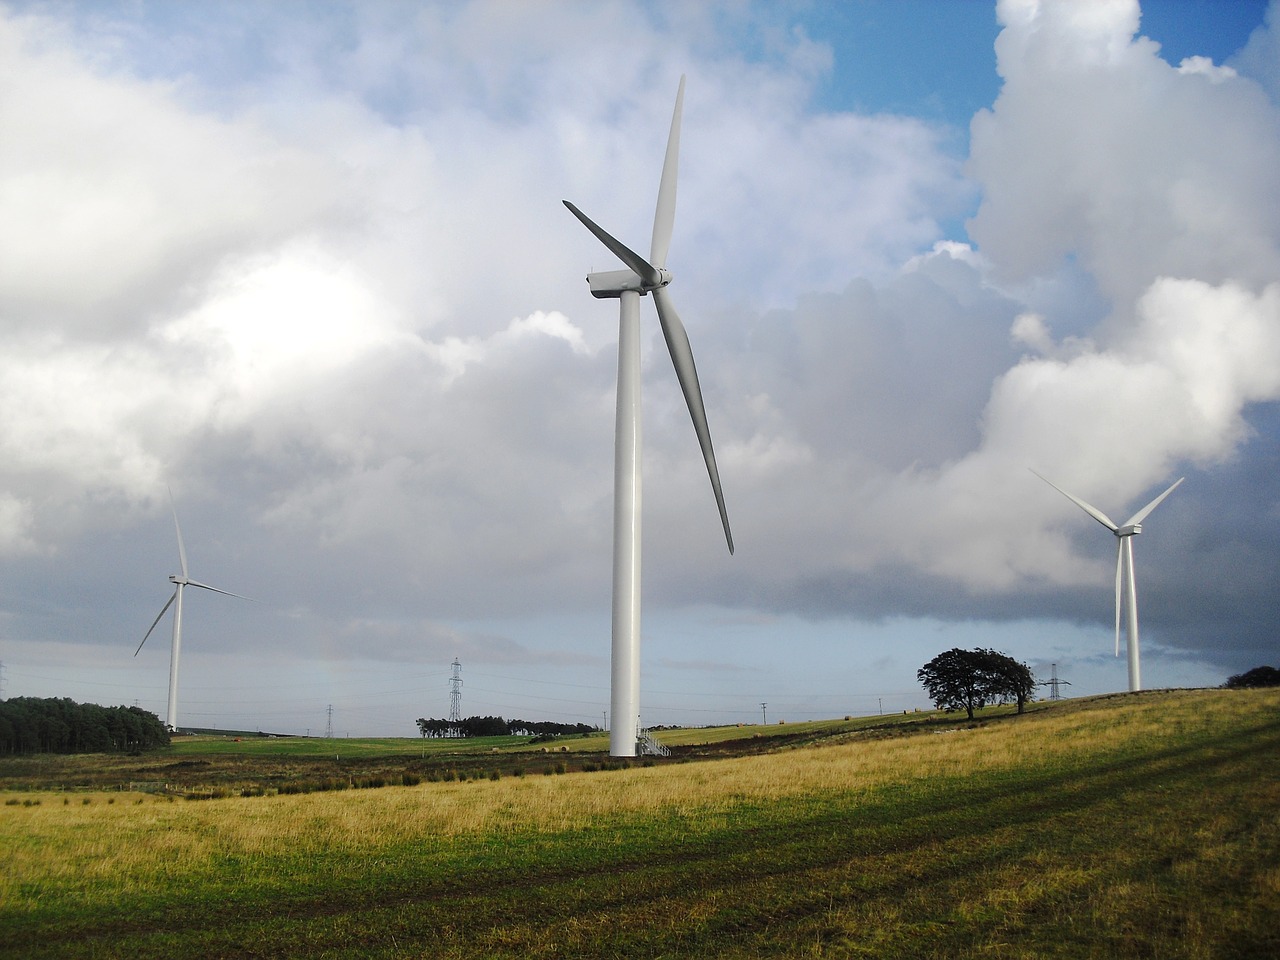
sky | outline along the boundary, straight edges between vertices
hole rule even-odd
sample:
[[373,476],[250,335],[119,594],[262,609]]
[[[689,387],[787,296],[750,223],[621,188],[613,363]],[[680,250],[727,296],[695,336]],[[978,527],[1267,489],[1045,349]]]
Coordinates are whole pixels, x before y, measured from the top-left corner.
[[620,265],[560,204],[567,198],[625,243],[645,251],[678,78],[687,76],[670,286],[696,357],[737,552],[729,556],[699,450],[649,301],[644,300],[644,563],[640,704],[645,726],[796,721],[927,708],[915,671],[950,647],[1001,649],[1075,696],[1127,689],[1126,660],[1114,657],[1114,538],[1030,469],[1123,521],[1180,476],[1187,479],[1147,520],[1135,544],[1145,688],[1210,686],[1276,657],[1280,601],[1280,5],[1248,2],[1096,0],[764,2],[175,2],[0,2],[0,694],[136,705],[166,715],[169,615],[134,656],[179,571],[170,490],[193,578],[254,600],[185,592],[179,725],[347,736],[414,736],[416,718],[448,716],[452,661],[461,663],[463,714],[607,725],[617,304],[590,298],[584,275]]

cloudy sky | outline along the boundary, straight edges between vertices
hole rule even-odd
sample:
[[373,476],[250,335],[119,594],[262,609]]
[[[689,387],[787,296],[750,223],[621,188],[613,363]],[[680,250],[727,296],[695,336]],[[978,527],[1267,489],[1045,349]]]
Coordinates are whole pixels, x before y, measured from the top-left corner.
[[915,670],[950,646],[991,646],[1071,681],[1073,695],[1126,689],[1126,663],[1112,655],[1114,538],[1029,471],[1030,466],[1122,521],[1181,475],[1188,479],[1149,519],[1136,543],[1145,687],[1201,686],[1276,658],[1280,608],[1280,4],[1022,0],[846,3],[427,2],[0,2],[0,693],[143,705],[164,717],[169,661],[168,620],[132,655],[169,594],[178,556],[167,487],[176,501],[193,577],[257,602],[187,591],[179,722],[300,733],[347,735],[413,735],[415,717],[448,715],[450,662],[463,663],[463,712],[601,724],[608,708],[613,415],[618,307],[589,297],[585,273],[619,266],[560,204],[567,197],[625,242],[645,251],[678,77],[687,75],[672,290],[695,350],[738,552],[729,557],[693,431],[646,299],[643,719],[646,724],[753,722],[864,714],[926,706]]

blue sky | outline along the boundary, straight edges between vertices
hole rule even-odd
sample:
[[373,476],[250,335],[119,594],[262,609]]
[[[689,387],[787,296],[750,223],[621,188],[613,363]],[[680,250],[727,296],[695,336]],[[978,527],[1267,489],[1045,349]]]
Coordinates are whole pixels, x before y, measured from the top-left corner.
[[1188,479],[1149,519],[1136,545],[1145,687],[1206,685],[1274,658],[1280,502],[1275,485],[1280,387],[1280,83],[1276,9],[1260,3],[858,2],[838,3],[486,3],[0,3],[0,337],[0,681],[2,693],[165,707],[170,652],[166,619],[135,659],[133,650],[168,595],[177,558],[166,486],[174,493],[194,577],[258,601],[187,593],[179,722],[314,734],[333,718],[345,734],[412,734],[414,718],[447,714],[449,663],[463,662],[463,712],[596,723],[608,705],[610,515],[616,312],[588,295],[583,275],[615,264],[559,203],[567,197],[626,242],[645,243],[676,83],[688,75],[671,286],[696,354],[738,553],[727,557],[695,440],[654,324],[645,333],[645,580],[641,699],[646,724],[745,722],[834,716],[925,707],[915,669],[947,647],[992,646],[1071,681],[1073,695],[1125,689],[1125,662],[1112,656],[1113,538],[1027,470],[1031,466],[1121,520],[1181,475]]
[[991,104],[998,90],[993,43],[999,30],[993,5],[956,2],[867,3],[856,2],[813,5],[803,17],[806,31],[829,42],[833,56],[831,82],[820,92],[820,106],[834,110],[885,111],[942,120],[964,129],[975,111]]
[[[993,46],[1000,29],[994,5],[973,0],[901,0],[895,4],[870,0],[847,0],[837,3],[816,3],[803,8],[800,18],[807,32],[828,42],[833,54],[832,81],[819,102],[827,109],[883,110],[941,119],[963,127],[977,110],[991,105],[999,89]],[[1168,0],[1142,4],[1140,33],[1160,44],[1162,58],[1175,66],[1185,58],[1201,54],[1221,64],[1241,49],[1264,19],[1267,0]]]

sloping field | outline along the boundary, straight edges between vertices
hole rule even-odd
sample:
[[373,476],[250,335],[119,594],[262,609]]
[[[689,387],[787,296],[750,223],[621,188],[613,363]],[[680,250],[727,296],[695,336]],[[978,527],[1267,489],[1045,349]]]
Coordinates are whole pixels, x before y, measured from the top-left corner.
[[1128,695],[1065,703],[974,727],[915,727],[893,736],[842,731],[833,741],[733,759],[365,790],[185,802],[132,794],[9,793],[0,816],[0,955],[19,957],[852,957],[1280,957],[1280,691],[1198,691]]

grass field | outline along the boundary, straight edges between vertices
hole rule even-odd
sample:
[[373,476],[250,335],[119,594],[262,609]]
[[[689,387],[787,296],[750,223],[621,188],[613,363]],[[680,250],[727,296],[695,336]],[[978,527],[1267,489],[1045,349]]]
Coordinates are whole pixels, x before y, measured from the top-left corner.
[[128,792],[8,792],[0,816],[0,955],[20,957],[869,957],[1258,958],[1280,956],[1280,692],[1198,691],[1128,695],[1062,703],[976,725],[833,723],[757,737],[778,748],[739,757],[573,773],[192,802]]

